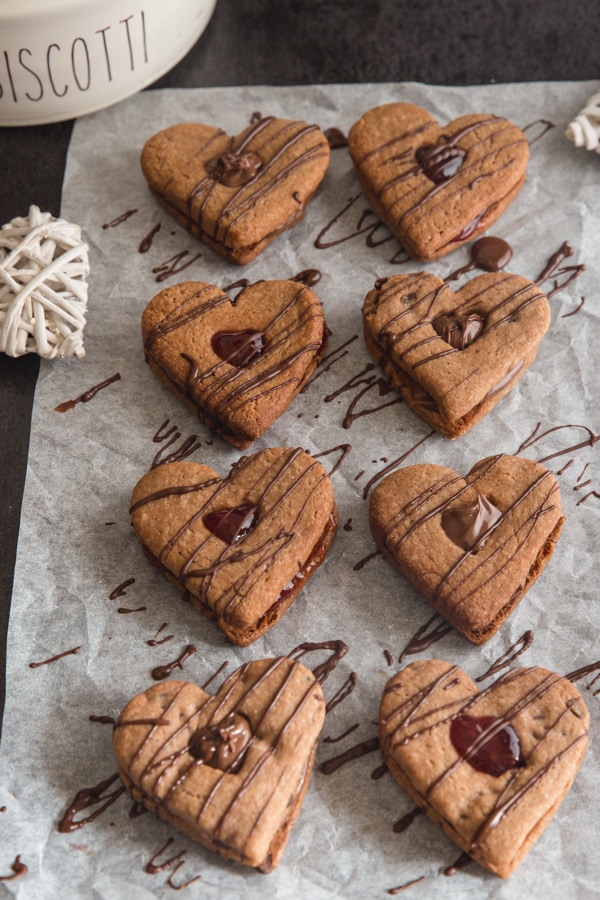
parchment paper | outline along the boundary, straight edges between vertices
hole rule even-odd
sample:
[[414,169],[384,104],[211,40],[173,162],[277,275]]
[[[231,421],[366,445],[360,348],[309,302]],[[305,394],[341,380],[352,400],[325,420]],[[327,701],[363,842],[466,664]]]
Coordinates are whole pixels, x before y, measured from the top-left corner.
[[[172,896],[167,880],[174,868],[150,876],[144,867],[171,836],[175,840],[158,861],[185,851],[173,884],[201,874],[184,897],[381,898],[389,889],[426,875],[406,892],[410,897],[491,898],[591,897],[600,894],[600,800],[598,796],[600,706],[591,675],[577,683],[590,707],[592,745],[573,788],[542,838],[510,881],[499,880],[474,863],[451,878],[442,874],[461,852],[423,815],[400,835],[391,826],[414,806],[388,774],[375,781],[369,775],[381,763],[377,751],[326,776],[316,770],[280,868],[267,877],[221,860],[148,813],[132,819],[127,795],[72,835],[59,833],[56,826],[78,790],[96,785],[116,772],[109,726],[88,720],[90,715],[116,717],[128,699],[151,685],[150,668],[174,660],[189,642],[199,649],[174,675],[202,683],[226,660],[230,665],[212,687],[245,660],[288,653],[302,641],[345,640],[350,651],[324,685],[328,699],[356,671],[357,689],[328,716],[323,735],[336,737],[357,722],[360,727],[337,744],[321,743],[318,763],[374,735],[380,694],[407,642],[431,616],[431,609],[380,556],[354,568],[376,548],[367,526],[366,482],[416,445],[431,430],[403,404],[390,405],[341,427],[346,411],[364,383],[327,401],[371,362],[362,340],[361,303],[377,277],[421,269],[417,263],[390,263],[399,248],[384,228],[363,232],[373,222],[351,169],[347,148],[333,150],[330,169],[304,220],[243,270],[221,260],[173,222],[150,195],[138,164],[142,144],[158,130],[183,119],[212,123],[233,134],[245,127],[253,113],[298,118],[344,131],[368,108],[395,99],[422,104],[443,122],[469,112],[494,112],[530,128],[531,160],[525,188],[490,233],[507,239],[515,251],[509,270],[535,279],[565,239],[575,250],[567,264],[585,263],[587,270],[551,300],[552,322],[534,363],[511,393],[473,430],[455,443],[435,434],[407,456],[406,464],[429,461],[467,472],[479,458],[502,451],[513,454],[541,422],[539,433],[563,425],[522,452],[537,460],[588,442],[547,462],[559,476],[567,523],[552,561],[499,633],[479,649],[452,631],[426,653],[449,660],[476,678],[530,628],[535,640],[515,664],[538,664],[565,674],[598,660],[599,513],[599,465],[592,438],[600,428],[597,397],[600,159],[566,140],[564,128],[596,86],[587,82],[445,88],[415,84],[152,91],[76,122],[64,182],[62,215],[82,226],[90,248],[91,273],[85,359],[42,363],[34,409],[31,446],[9,632],[8,685],[1,760],[0,875],[8,875],[17,853],[29,869],[24,878],[0,883],[0,895],[30,898],[94,897],[131,899]],[[182,435],[167,453],[195,434],[200,444],[191,457],[226,473],[240,454],[209,433],[154,377],[144,362],[140,336],[140,313],[159,288],[193,278],[225,286],[239,279],[289,278],[308,267],[323,272],[315,290],[323,304],[331,333],[330,352],[350,342],[255,446],[301,446],[314,455],[347,443],[352,448],[332,477],[340,513],[340,530],[327,560],[280,622],[247,650],[233,647],[146,561],[129,523],[130,491],[165,444],[152,440],[166,419]],[[63,415],[54,407],[119,372],[121,378]],[[443,277],[470,259],[466,247],[424,268]],[[357,403],[356,412],[382,405],[394,398],[372,386]],[[152,271],[177,255],[186,268],[158,283]],[[350,238],[327,249],[316,249],[315,238],[353,199],[357,198],[324,234],[325,241]],[[151,648],[147,643],[164,622],[171,641]],[[35,669],[28,666],[78,646],[81,651]],[[148,252],[138,253],[140,241],[160,222]],[[133,577],[123,597],[108,599],[115,587]],[[320,457],[329,471],[339,459],[340,451]],[[304,660],[313,667],[325,657],[315,653]],[[544,129],[541,118],[556,126],[534,141]],[[23,197],[24,213],[36,197]],[[117,608],[146,609],[119,615]]]

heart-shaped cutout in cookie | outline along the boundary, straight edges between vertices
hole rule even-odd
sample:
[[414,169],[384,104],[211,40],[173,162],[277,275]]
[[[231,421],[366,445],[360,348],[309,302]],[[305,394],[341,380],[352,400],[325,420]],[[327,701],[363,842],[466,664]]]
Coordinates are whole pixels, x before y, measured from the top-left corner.
[[380,704],[379,735],[383,757],[395,780],[445,833],[473,858],[498,876],[507,877],[513,872],[548,825],[571,786],[587,749],[589,716],[581,695],[569,680],[543,668],[535,667],[511,670],[482,692],[459,667],[435,659],[413,662],[388,680]]
[[152,191],[165,208],[196,237],[230,261],[242,265],[251,261],[282,232],[292,227],[303,218],[306,206],[324,177],[330,158],[330,150],[326,137],[317,126],[300,121],[278,119],[268,115],[255,121],[233,138],[218,128],[198,123],[180,123],[157,133],[146,142],[141,155],[142,169]]
[[482,644],[495,633],[539,576],[553,553],[564,523],[558,483],[553,474],[537,462],[502,454],[479,461],[464,478],[451,469],[437,465],[421,464],[400,469],[386,477],[374,490],[370,500],[369,519],[372,532],[384,555],[441,616],[473,643]]
[[235,447],[244,449],[259,437],[287,408],[309,379],[325,352],[328,334],[320,301],[308,287],[295,281],[261,281],[244,288],[233,300],[217,286],[201,282],[186,282],[164,289],[150,301],[143,314],[142,327],[145,357],[153,372],[214,431]]
[[524,183],[529,155],[529,145],[523,132],[505,118],[487,114],[464,115],[442,128],[430,113],[420,107],[406,103],[391,103],[369,110],[352,127],[348,136],[348,144],[358,179],[373,209],[413,259],[426,261],[445,255],[481,233],[493,224],[517,195]]
[[288,657],[252,661],[235,670],[213,697],[192,683],[172,680],[155,685],[133,699],[122,711],[114,731],[114,746],[121,777],[134,799],[204,846],[238,862],[268,872],[277,866],[301,807],[309,783],[318,740],[325,716],[325,703],[320,684],[311,671]]
[[329,477],[322,465],[300,449],[271,448],[240,459],[224,480],[209,466],[187,461],[159,465],[142,477],[133,491],[130,510],[135,531],[149,558],[187,595],[194,606],[215,622],[231,641],[245,647],[276,624],[326,556],[337,529],[337,509]]
[[421,272],[379,279],[363,303],[364,336],[368,350],[411,409],[440,433],[449,438],[461,436],[481,420],[512,388],[535,358],[538,347],[550,323],[551,312],[547,298],[536,284],[521,276],[504,273],[490,273],[477,276],[456,292],[435,275]]

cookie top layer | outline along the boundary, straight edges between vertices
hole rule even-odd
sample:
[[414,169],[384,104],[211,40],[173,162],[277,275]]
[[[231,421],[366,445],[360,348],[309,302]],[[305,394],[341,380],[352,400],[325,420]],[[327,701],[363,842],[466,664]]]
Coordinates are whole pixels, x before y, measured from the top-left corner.
[[255,639],[277,620],[269,616],[296,582],[304,583],[323,559],[324,551],[307,572],[302,570],[323,544],[325,552],[332,540],[337,522],[337,511],[330,479],[322,465],[300,449],[270,448],[239,460],[224,480],[209,466],[186,461],[161,465],[144,475],[132,493],[131,516],[139,539],[177,584],[237,643],[244,645]]
[[420,806],[464,850],[497,875],[507,877],[517,867],[551,819],[569,789],[584,756],[588,742],[589,715],[579,691],[564,677],[539,667],[513,669],[482,691],[456,666],[437,660],[422,660],[409,665],[388,680],[381,700],[379,725],[380,747],[392,774]]
[[269,116],[251,124],[235,137],[231,137],[218,128],[199,123],[180,123],[161,131],[146,142],[141,155],[142,169],[151,189],[175,217],[197,237],[233,262],[244,264],[251,260],[281,232],[295,225],[303,216],[305,207],[323,178],[329,162],[330,149],[326,138],[317,126],[300,121],[279,119]]
[[[541,572],[551,555],[564,522],[558,483],[554,475],[540,464],[524,458],[500,455],[480,460],[464,478],[449,468],[428,464],[405,467],[389,475],[374,490],[370,500],[369,521],[376,541],[392,564],[402,572],[425,599],[460,632],[475,643],[482,643],[494,633]],[[469,528],[475,519],[479,523],[469,537]]]
[[244,288],[234,300],[216,286],[202,282],[184,282],[165,289],[152,299],[143,313],[142,328],[145,355],[155,374],[184,400],[214,430],[230,443],[243,449],[259,437],[285,410],[314,371],[326,346],[325,320],[320,302],[309,288],[295,281],[261,281]]
[[507,273],[488,273],[473,278],[456,293],[436,275],[419,272],[380,279],[367,295],[363,304],[363,321],[367,346],[411,407],[443,434],[452,438],[463,434],[484,416],[512,387],[533,360],[540,342],[550,324],[551,313],[547,298],[536,284],[521,276]]
[[442,128],[433,116],[423,108],[407,103],[391,103],[367,111],[350,129],[348,143],[358,179],[374,209],[413,259],[427,261],[448,253],[488,228],[497,219],[519,191],[524,181],[529,155],[529,145],[523,132],[505,118],[484,113],[462,116]]
[[229,858],[268,872],[277,865],[298,811],[311,772],[315,746],[325,718],[325,703],[320,684],[310,670],[286,657],[251,661],[235,671],[212,697],[194,683],[172,680],[156,684],[130,701],[120,715],[114,733],[114,747],[122,776],[136,797],[194,839]]

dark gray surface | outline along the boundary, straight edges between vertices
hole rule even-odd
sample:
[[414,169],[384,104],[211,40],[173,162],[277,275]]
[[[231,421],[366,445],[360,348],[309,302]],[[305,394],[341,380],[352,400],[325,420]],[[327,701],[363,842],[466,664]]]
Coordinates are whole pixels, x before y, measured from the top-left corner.
[[[599,79],[600,5],[596,0],[579,0],[567,4],[562,0],[423,0],[416,2],[389,0],[219,0],[213,17],[203,36],[185,59],[153,87],[186,87],[223,85],[417,81],[435,84],[472,84],[496,82]],[[0,354],[0,715],[4,704],[6,637],[23,487],[26,469],[32,399],[39,366],[37,358],[10,359]],[[0,223],[26,213],[31,203],[58,216],[65,159],[72,126],[69,122],[52,125],[0,129]]]

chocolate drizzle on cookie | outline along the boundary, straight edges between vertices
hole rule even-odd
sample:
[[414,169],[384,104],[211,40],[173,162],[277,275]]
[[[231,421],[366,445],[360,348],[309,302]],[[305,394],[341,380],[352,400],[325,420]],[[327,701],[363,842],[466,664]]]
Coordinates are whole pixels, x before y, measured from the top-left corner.
[[[379,733],[383,757],[393,774],[407,789],[417,804],[441,819],[446,831],[475,859],[505,877],[518,863],[530,845],[528,836],[543,815],[531,814],[531,794],[539,789],[544,792],[541,782],[565,762],[572,778],[587,746],[587,714],[581,696],[560,675],[535,667],[517,669],[507,673],[481,692],[473,688],[457,666],[436,661],[413,664],[388,680],[382,700]],[[414,766],[413,747],[431,740],[440,741],[440,745],[452,747],[454,752],[442,752],[432,764],[431,772],[419,787],[413,782],[410,767]],[[496,828],[509,827],[521,804],[529,808],[531,825],[522,832],[525,836],[506,854],[502,850],[508,837],[506,833],[494,850]],[[485,780],[475,781],[473,790],[478,790],[474,827],[461,832],[460,809],[471,809],[464,766],[477,770],[477,779],[491,778],[500,785],[487,788]],[[447,806],[449,783],[462,786],[455,805]],[[560,789],[555,799],[544,800],[554,810],[563,793]],[[549,791],[553,784],[546,782]]]
[[433,329],[440,337],[455,349],[463,350],[472,344],[483,332],[485,325],[484,318],[477,313],[471,313],[467,315],[448,315],[440,316],[432,322]]
[[[310,525],[316,497],[324,490],[332,494],[327,475],[321,464],[298,449],[282,448],[266,452],[269,457],[268,462],[261,453],[241,458],[232,469],[228,479],[210,479],[166,487],[137,499],[130,508],[133,515],[149,504],[196,491],[201,493],[196,511],[179,526],[155,556],[160,567],[174,579],[182,591],[188,591],[195,606],[218,623],[229,637],[242,645],[249,643],[279,618],[323,560],[335,534],[337,523],[337,512],[334,505],[312,549],[301,551],[304,558],[295,563],[291,580],[283,585],[267,609],[262,595],[258,598],[261,581],[271,569],[279,569],[290,551],[300,541],[303,529]],[[228,506],[222,498],[232,481],[242,484],[247,479],[246,496],[237,507]],[[245,605],[251,595],[262,611],[254,622],[246,619]],[[287,510],[283,521],[278,525],[280,510]]]
[[[215,851],[268,872],[278,861],[308,783],[317,738],[324,716],[323,696],[317,679],[296,660],[281,658],[246,663],[231,674],[213,698],[191,684],[168,682],[164,699],[148,691],[144,696],[143,711],[159,711],[178,725],[159,737],[156,727],[147,726],[146,734],[133,742],[125,727],[115,734],[115,747],[128,786],[135,799],[168,817],[182,802],[195,838]],[[282,790],[287,801],[280,828],[265,857],[256,845],[256,836],[279,805],[275,795]],[[281,757],[291,754],[283,769]],[[127,707],[121,717],[130,715]],[[299,757],[297,747],[304,744]],[[249,817],[247,803],[253,811]]]
[[[213,330],[212,322],[231,316],[232,300],[212,284],[191,285],[167,312],[149,320],[153,323],[145,328],[145,357],[154,372],[182,399],[197,412],[199,418],[231,444],[243,449],[259,436],[303,387],[326,350],[326,328],[320,302],[305,285],[285,281],[251,285],[242,290],[234,302],[242,324],[260,322],[260,327]],[[269,313],[254,314],[250,298],[265,295],[274,298],[278,283],[283,294],[268,307]],[[177,331],[181,333],[182,347],[178,356],[186,363],[183,369],[178,361],[168,362],[168,353],[177,353],[177,346],[165,342]],[[206,323],[207,334],[196,341],[186,340],[186,334],[197,322],[197,331]],[[246,414],[251,405],[254,414]]]

